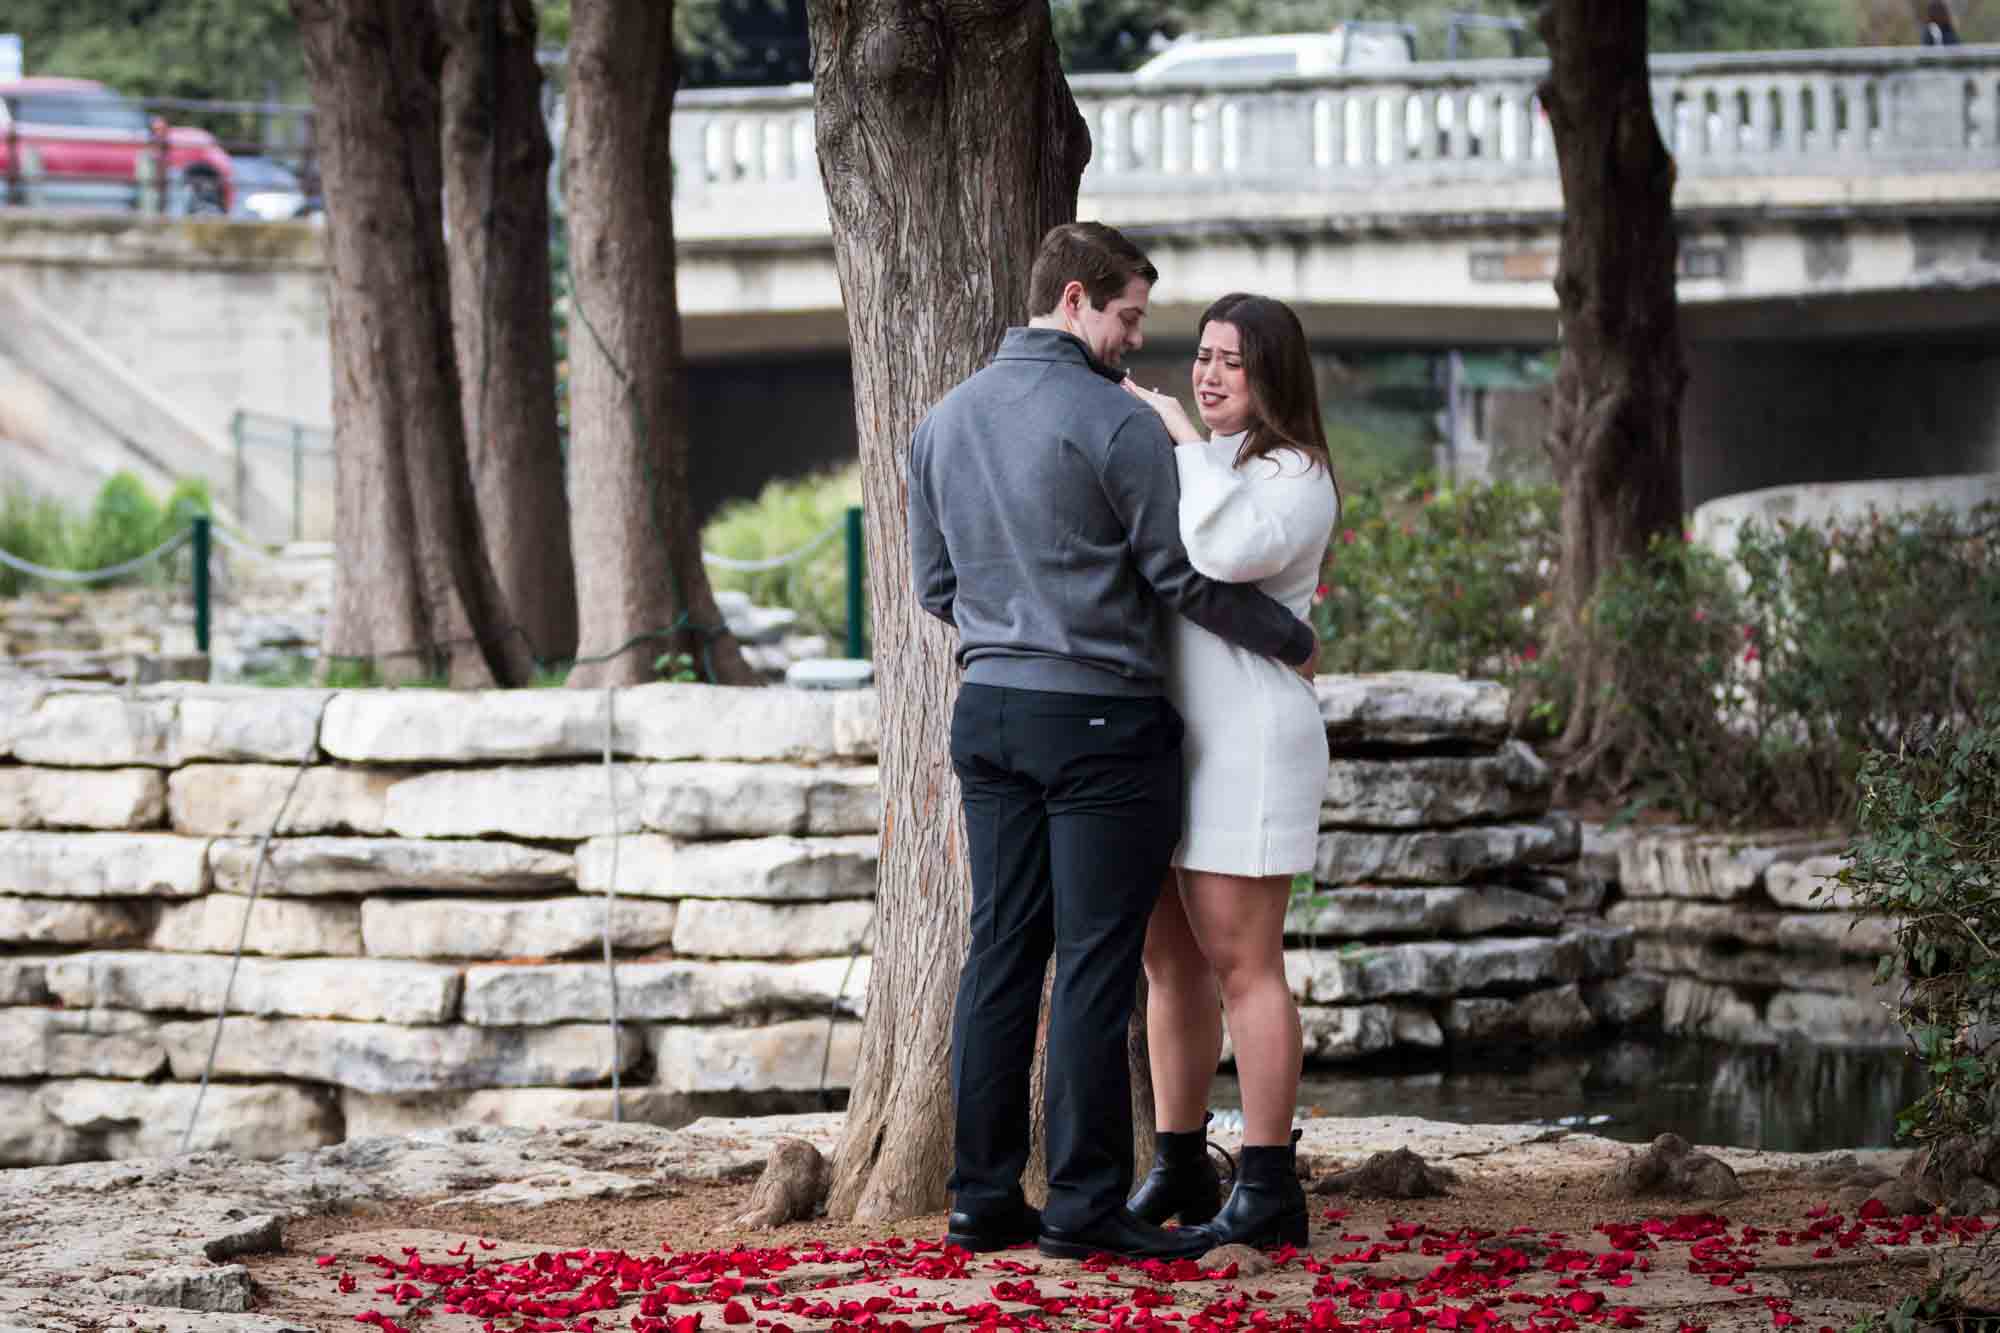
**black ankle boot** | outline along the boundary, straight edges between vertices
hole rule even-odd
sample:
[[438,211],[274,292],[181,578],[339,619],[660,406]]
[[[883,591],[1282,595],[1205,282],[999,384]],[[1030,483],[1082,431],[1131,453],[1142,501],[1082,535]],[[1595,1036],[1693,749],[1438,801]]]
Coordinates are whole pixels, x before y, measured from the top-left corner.
[[1257,1248],[1270,1248],[1285,1244],[1303,1248],[1308,1242],[1308,1212],[1306,1196],[1297,1177],[1295,1149],[1300,1133],[1295,1130],[1290,1141],[1282,1146],[1243,1146],[1235,1185],[1220,1212],[1203,1229],[1209,1232],[1215,1245],[1242,1244]]
[[1158,1133],[1156,1137],[1156,1155],[1151,1169],[1127,1204],[1129,1210],[1143,1220],[1158,1226],[1177,1217],[1185,1227],[1201,1223],[1214,1216],[1221,1202],[1219,1176],[1207,1152],[1205,1115],[1203,1127],[1194,1131]]

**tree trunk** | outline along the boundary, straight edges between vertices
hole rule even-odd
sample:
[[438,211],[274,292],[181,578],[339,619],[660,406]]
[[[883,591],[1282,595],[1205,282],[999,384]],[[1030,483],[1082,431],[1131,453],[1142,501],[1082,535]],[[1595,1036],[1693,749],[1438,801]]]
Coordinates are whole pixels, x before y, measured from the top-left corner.
[[515,635],[541,663],[570,658],[576,649],[576,596],[557,416],[551,297],[547,176],[552,154],[540,105],[541,75],[534,56],[537,32],[532,0],[438,0],[445,45],[442,85],[452,320],[461,385],[462,418],[485,545]]
[[1601,576],[1623,559],[1642,556],[1654,535],[1678,532],[1682,521],[1679,407],[1686,376],[1676,306],[1677,241],[1671,208],[1675,169],[1654,122],[1647,69],[1647,7],[1643,0],[1549,0],[1538,24],[1550,51],[1550,73],[1538,92],[1553,134],[1565,203],[1556,286],[1563,343],[1546,443],[1562,495],[1562,547],[1556,592],[1563,657],[1575,670],[1575,687],[1560,748],[1574,777],[1601,758],[1618,705],[1608,657],[1592,647],[1588,608]]
[[1047,228],[1074,217],[1077,186],[1090,149],[1087,131],[1061,74],[1045,0],[989,0],[940,6],[913,0],[810,0],[816,130],[852,349],[881,720],[882,828],[874,959],[860,1061],[828,1208],[837,1216],[879,1221],[939,1210],[952,1161],[948,1053],[955,980],[965,951],[969,895],[958,794],[947,754],[948,721],[957,685],[952,632],[916,606],[910,587],[905,516],[906,461],[911,432],[932,403],[989,359],[1007,325],[1023,320],[1032,258]]
[[570,495],[581,658],[568,679],[572,686],[628,685],[658,679],[657,658],[684,655],[697,677],[722,683],[749,683],[753,676],[723,625],[704,567],[687,489],[686,383],[676,289],[669,132],[677,75],[672,41],[673,5],[669,0],[578,0],[573,4],[563,174],[572,264]]
[[506,641],[504,611],[483,548],[459,409],[459,384],[453,359],[440,205],[439,42],[431,7],[390,0],[293,0],[315,105],[322,177],[327,200],[336,449],[336,578],[325,655],[373,662],[389,680],[440,674],[459,687],[526,680],[526,655]]

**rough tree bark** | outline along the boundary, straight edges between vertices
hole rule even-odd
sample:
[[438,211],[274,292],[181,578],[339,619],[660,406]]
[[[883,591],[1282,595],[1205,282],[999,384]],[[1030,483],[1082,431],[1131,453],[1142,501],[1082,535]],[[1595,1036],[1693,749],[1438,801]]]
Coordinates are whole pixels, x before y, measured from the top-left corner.
[[444,45],[442,96],[451,304],[465,435],[486,552],[504,598],[511,630],[541,662],[570,658],[576,648],[576,594],[569,549],[570,530],[556,411],[547,181],[552,152],[540,106],[541,74],[535,59],[537,28],[532,0],[437,0]]
[[1556,286],[1563,339],[1546,444],[1562,494],[1562,543],[1557,588],[1558,631],[1577,680],[1560,749],[1573,776],[1588,771],[1610,741],[1617,683],[1588,631],[1587,610],[1601,576],[1622,559],[1643,555],[1655,534],[1678,532],[1682,519],[1680,404],[1686,377],[1674,289],[1678,247],[1671,208],[1675,168],[1655,125],[1648,81],[1645,0],[1549,0],[1538,23],[1550,52],[1550,72],[1538,92],[1553,134],[1565,204]]
[[1078,183],[1089,153],[1088,133],[1060,71],[1045,0],[810,0],[817,142],[852,348],[881,719],[882,829],[874,955],[860,1063],[828,1208],[837,1216],[882,1221],[941,1209],[951,1165],[948,1054],[954,983],[965,946],[968,894],[957,791],[945,749],[956,685],[952,634],[913,602],[907,563],[904,480],[911,432],[931,404],[990,357],[1007,325],[1024,319],[1029,267],[1042,234],[1074,215]]
[[432,8],[393,0],[293,0],[312,92],[329,215],[328,236],[336,441],[336,543],[340,551],[325,647],[327,657],[370,661],[389,680],[436,674],[459,686],[526,682],[528,656],[508,640],[503,603],[484,550],[460,415],[440,206],[439,39]]
[[725,632],[703,564],[687,486],[686,387],[676,289],[669,130],[677,81],[670,0],[578,0],[573,4],[563,174],[571,246],[570,421],[569,489],[581,659],[567,680],[571,686],[628,685],[658,678],[654,662],[664,654],[688,654],[701,679],[748,684],[753,678],[734,639]]

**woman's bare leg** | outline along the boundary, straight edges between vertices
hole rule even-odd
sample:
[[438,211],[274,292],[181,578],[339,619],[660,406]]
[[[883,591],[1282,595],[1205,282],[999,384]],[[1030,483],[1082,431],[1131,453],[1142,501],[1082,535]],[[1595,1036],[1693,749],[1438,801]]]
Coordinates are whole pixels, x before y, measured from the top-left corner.
[[1172,871],[1148,926],[1143,958],[1148,985],[1147,1030],[1157,1130],[1164,1132],[1187,1132],[1203,1128],[1209,1091],[1220,1058],[1222,1027],[1216,980],[1191,928]]
[[[1219,984],[1232,1041],[1245,1118],[1245,1145],[1288,1145],[1296,1106],[1302,1056],[1302,1034],[1297,1007],[1285,977],[1283,962],[1283,922],[1290,894],[1290,876],[1255,878],[1182,871],[1181,914]],[[1152,934],[1149,930],[1147,968],[1151,971]],[[1156,911],[1152,930],[1159,930],[1160,917]],[[1160,1079],[1155,1063],[1156,1090]]]

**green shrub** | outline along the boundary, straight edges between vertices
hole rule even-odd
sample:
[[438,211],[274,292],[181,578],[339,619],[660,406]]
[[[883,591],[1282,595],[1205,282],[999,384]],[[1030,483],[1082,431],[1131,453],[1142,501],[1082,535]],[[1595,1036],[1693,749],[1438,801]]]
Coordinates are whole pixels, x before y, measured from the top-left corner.
[[[1714,552],[1676,536],[1656,539],[1645,558],[1617,566],[1600,581],[1592,621],[1624,692],[1610,702],[1617,739],[1604,756],[1606,767],[1593,776],[1607,794],[1636,798],[1638,804],[1667,807],[1682,819],[1710,820],[1734,811],[1761,810],[1772,794],[1760,741],[1765,719],[1751,669],[1757,658],[1757,637],[1727,566]],[[1558,658],[1550,664],[1550,674],[1561,679],[1564,665]]]
[[160,541],[164,518],[162,509],[138,478],[127,472],[118,472],[109,477],[101,488],[75,547],[76,568],[94,571],[131,560],[154,548]]
[[1344,496],[1342,517],[1330,547],[1313,621],[1325,641],[1320,670],[1350,673],[1414,668],[1512,680],[1539,660],[1549,603],[1548,581],[1559,539],[1558,494],[1552,487],[1522,487],[1511,483],[1434,490],[1421,479],[1400,493],[1361,491]]
[[1979,699],[2000,694],[2000,553],[1991,536],[2000,526],[2000,508],[1985,506],[1968,518],[1939,510],[1835,524],[1746,524],[1739,530],[1733,567],[1696,545],[1659,542],[1646,560],[1613,572],[1601,583],[1591,620],[1601,649],[1612,654],[1623,693],[1614,701],[1616,738],[1603,771],[1593,774],[1597,794],[1670,807],[1679,817],[1707,822],[1818,824],[1851,820],[1861,789],[1857,781],[1863,756],[1937,720],[1969,716]]
[[[20,487],[11,487],[0,498],[0,549],[31,562],[53,568],[71,568],[76,520],[58,500],[34,495]],[[10,568],[0,566],[0,595],[15,596],[39,581]]]
[[1897,920],[1896,952],[1880,960],[1877,981],[1902,980],[1898,1016],[1929,1075],[1930,1087],[1919,1101],[1898,1116],[1901,1134],[1927,1140],[1990,1132],[2000,1120],[2000,697],[1972,718],[1918,727],[1893,750],[1872,751],[1862,763],[1857,831],[1843,878],[1863,909]]
[[711,564],[710,575],[715,588],[743,591],[759,604],[788,608],[798,612],[800,630],[840,638],[846,631],[846,573],[844,541],[837,531],[849,506],[860,504],[860,480],[858,465],[795,480],[775,480],[765,486],[754,501],[738,501],[725,506],[702,531],[703,550],[737,560],[763,560],[800,550],[833,527],[837,533],[804,558],[774,570],[755,572],[730,571]]

